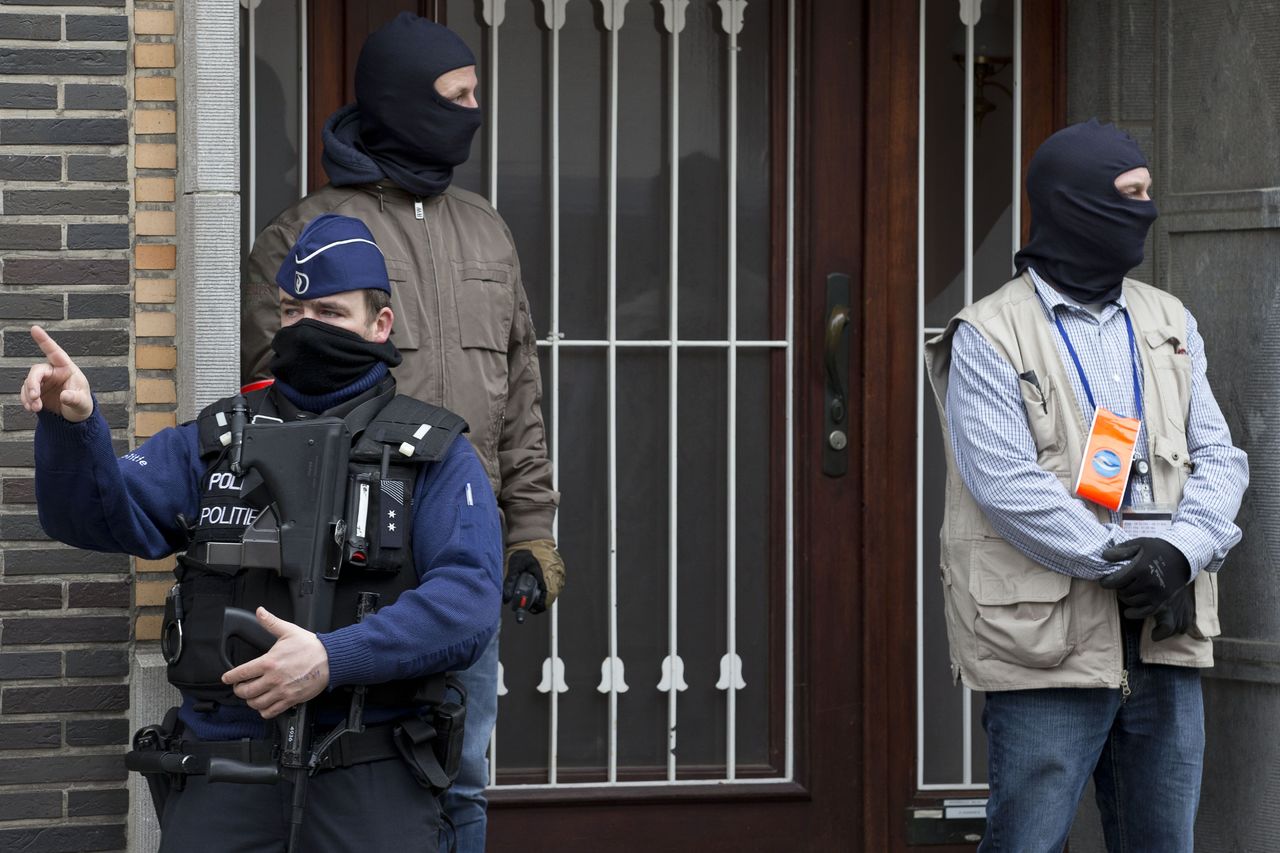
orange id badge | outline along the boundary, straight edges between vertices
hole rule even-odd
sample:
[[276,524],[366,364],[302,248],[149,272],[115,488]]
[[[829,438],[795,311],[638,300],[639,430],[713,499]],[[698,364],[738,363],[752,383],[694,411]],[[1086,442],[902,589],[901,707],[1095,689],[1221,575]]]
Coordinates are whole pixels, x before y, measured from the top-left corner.
[[1092,501],[1113,511],[1118,511],[1122,504],[1140,430],[1139,419],[1121,417],[1099,406],[1096,411],[1074,490],[1076,496]]

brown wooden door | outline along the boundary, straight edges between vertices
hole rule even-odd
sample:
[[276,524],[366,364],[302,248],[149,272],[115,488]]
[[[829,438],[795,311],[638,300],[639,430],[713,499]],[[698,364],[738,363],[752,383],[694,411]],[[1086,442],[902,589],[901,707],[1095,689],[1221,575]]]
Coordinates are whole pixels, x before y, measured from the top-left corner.
[[[761,157],[738,165],[757,174],[754,216],[741,224],[762,260],[760,337],[776,343],[788,339],[787,275],[794,275],[793,362],[794,466],[785,465],[787,348],[767,348],[758,376],[771,404],[764,422],[739,426],[739,447],[756,448],[768,528],[758,578],[742,563],[742,611],[760,616],[738,631],[764,636],[765,674],[747,677],[762,724],[759,754],[739,764],[736,783],[667,785],[660,767],[618,760],[617,779],[649,784],[611,785],[604,766],[564,768],[558,778],[574,786],[516,787],[545,778],[545,767],[508,767],[502,759],[523,736],[542,742],[548,721],[540,713],[514,714],[509,696],[500,707],[497,786],[490,797],[490,850],[771,850],[891,850],[901,841],[902,792],[891,787],[912,757],[894,737],[893,717],[906,712],[894,667],[911,598],[892,576],[912,511],[889,460],[914,457],[911,435],[899,427],[914,383],[914,308],[900,294],[914,292],[913,161],[912,12],[895,0],[824,2],[753,2],[745,12],[765,53],[758,69],[768,87],[759,127]],[[330,111],[351,98],[351,68],[365,34],[402,9],[434,14],[467,35],[483,27],[482,2],[313,2],[310,8],[310,186],[321,183],[319,130]],[[505,118],[499,162],[513,161],[510,173],[499,169],[499,206],[520,243],[525,279],[541,334],[551,319],[545,279],[556,271],[534,244],[546,237],[546,218],[521,215],[529,194],[544,204],[551,160],[547,131],[519,137]],[[847,473],[824,476],[828,275],[849,276]],[[571,568],[565,609],[601,586],[602,564],[569,538],[574,517],[606,502],[606,494],[574,490],[562,479],[561,541]],[[787,778],[786,601],[786,481],[793,483],[793,768]],[[697,191],[682,206],[682,224],[701,216],[697,195],[722,191],[724,161],[681,152],[681,182]],[[588,208],[561,237],[568,267],[574,246],[607,233],[603,190],[571,197]],[[525,645],[543,643],[548,616],[519,627],[503,624],[504,675],[513,692]],[[547,69],[542,65],[502,65],[501,97],[536,102],[533,113],[553,109],[544,86],[519,87]],[[620,105],[636,114],[666,82],[668,53],[647,95],[639,78],[620,74]],[[551,37],[541,1],[506,0],[507,21],[536,21],[543,58]],[[484,193],[489,145],[483,129],[473,148],[473,162],[457,179]],[[627,26],[663,34],[663,4],[630,3]],[[682,242],[682,258],[728,239],[723,221]],[[655,184],[656,253],[670,213],[662,201],[667,172],[659,165]],[[716,760],[680,766],[682,783],[723,773]],[[655,685],[628,659],[629,704]],[[608,163],[606,132],[574,161]],[[590,15],[565,25],[606,31],[599,3],[590,2]],[[719,60],[701,67],[682,54],[685,75],[725,75]],[[687,10],[691,21],[719,22],[721,10],[709,2]],[[609,62],[608,40],[568,63]],[[699,734],[687,701],[680,750]],[[491,46],[471,43],[481,61],[482,102]],[[561,451],[566,462],[592,450],[586,441]],[[707,438],[696,424],[682,431],[682,443]],[[623,124],[621,146],[645,129]],[[572,167],[560,183],[570,197],[576,180]],[[601,73],[598,98],[608,100],[607,74]],[[573,682],[562,707],[584,692]],[[660,139],[667,113],[653,112]],[[639,41],[625,43],[627,57],[644,48]],[[697,126],[697,116],[683,115],[682,127]],[[786,108],[794,85],[794,123]],[[596,381],[585,367],[578,383]],[[545,378],[551,354],[542,350]],[[514,36],[501,32],[504,51]],[[787,154],[793,137],[794,172]],[[695,371],[693,355],[681,370]]]

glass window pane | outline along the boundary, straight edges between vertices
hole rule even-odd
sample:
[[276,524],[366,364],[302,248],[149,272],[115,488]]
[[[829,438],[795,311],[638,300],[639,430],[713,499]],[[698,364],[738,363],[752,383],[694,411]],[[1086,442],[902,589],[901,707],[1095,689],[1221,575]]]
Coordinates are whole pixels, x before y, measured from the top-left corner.
[[619,697],[619,765],[646,768],[639,778],[665,778],[667,761],[668,695],[658,689],[662,663],[669,651],[669,438],[670,413],[669,352],[654,350],[641,352],[623,351],[618,355],[618,621],[619,655],[625,663],[629,691]]
[[[251,208],[255,216],[254,228],[258,233],[299,197],[299,97],[298,12],[297,0],[272,0],[258,5],[254,14],[255,84],[251,99],[247,94],[242,98],[241,127],[242,162],[249,164],[249,121],[253,122],[256,140],[252,168],[241,168],[242,216],[244,232],[248,238],[248,216]],[[249,93],[247,54],[249,46],[249,12],[241,8],[241,92]],[[251,246],[251,238],[242,241],[242,251],[247,254]]]

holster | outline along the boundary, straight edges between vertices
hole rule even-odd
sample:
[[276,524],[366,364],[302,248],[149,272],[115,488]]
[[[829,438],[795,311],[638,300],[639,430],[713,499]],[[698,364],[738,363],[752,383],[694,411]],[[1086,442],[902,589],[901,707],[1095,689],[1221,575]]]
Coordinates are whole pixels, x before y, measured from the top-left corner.
[[[133,750],[137,752],[167,752],[176,741],[178,736],[178,707],[173,707],[167,713],[162,724],[143,727],[136,732],[132,741]],[[166,772],[145,772],[141,774],[147,783],[158,820],[162,818],[165,805],[171,792],[183,782],[182,777],[176,777]]]
[[[394,732],[394,742],[418,783],[438,796],[449,788],[459,774],[465,729],[466,707],[466,691],[460,681],[451,675],[441,678],[429,679],[427,690],[438,694],[429,698],[426,718],[411,718],[398,723]],[[456,702],[447,696],[450,690],[459,695]]]

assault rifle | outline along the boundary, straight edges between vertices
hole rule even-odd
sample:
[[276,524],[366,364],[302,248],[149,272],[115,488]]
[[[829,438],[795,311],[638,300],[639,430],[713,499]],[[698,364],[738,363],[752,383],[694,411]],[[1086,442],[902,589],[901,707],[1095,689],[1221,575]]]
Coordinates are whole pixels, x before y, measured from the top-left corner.
[[[276,424],[247,424],[239,436],[233,410],[231,445],[233,466],[244,470],[241,498],[261,512],[242,537],[241,567],[276,571],[286,581],[292,605],[292,622],[313,633],[324,633],[332,628],[334,593],[341,567],[346,534],[344,511],[351,435],[341,418],[320,418]],[[295,706],[278,718],[280,741],[280,771],[294,783],[288,849],[295,850],[305,807],[307,781],[323,756],[312,753],[310,702]],[[234,636],[265,652],[276,640],[249,611],[228,607],[223,615],[223,662],[232,669],[227,647]]]

